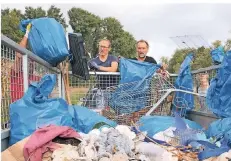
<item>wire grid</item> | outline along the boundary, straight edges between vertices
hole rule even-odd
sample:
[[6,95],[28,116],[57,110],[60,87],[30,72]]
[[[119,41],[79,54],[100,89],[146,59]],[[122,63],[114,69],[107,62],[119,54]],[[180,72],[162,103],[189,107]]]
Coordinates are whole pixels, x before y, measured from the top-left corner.
[[[2,94],[1,101],[1,129],[5,129],[9,128],[10,124],[9,123],[9,108],[10,104],[14,102],[23,97],[24,93],[23,77],[22,56],[21,58],[17,57],[17,64],[16,61],[16,52],[12,49],[2,44],[1,47],[1,90]],[[35,62],[30,59],[28,59],[28,79],[29,83],[33,81],[39,81],[42,76],[49,73],[54,73],[42,65],[39,64]],[[58,84],[57,82],[56,86],[51,95],[51,97],[57,97],[59,93],[58,88]]]
[[80,105],[85,106],[89,108],[94,109],[96,108],[98,98],[101,97],[101,91],[105,90],[107,87],[119,84],[120,77],[119,73],[104,73],[100,72],[94,73],[95,72],[90,72],[90,79],[86,81],[72,75],[71,74],[69,78],[70,86],[71,100],[72,104]]
[[196,49],[201,47],[210,48],[211,48],[211,45],[200,35],[183,35],[185,36],[180,36],[170,37],[170,39],[172,39],[174,43],[176,43],[177,46],[181,49]]
[[[207,80],[210,86],[210,81],[216,76],[217,70],[218,70],[220,66],[212,66],[207,68],[198,70],[192,72],[192,74],[194,85],[194,92],[198,93],[200,94],[200,90],[199,89],[201,85],[200,80],[200,75],[204,74],[208,75],[208,76]],[[192,110],[208,114],[210,114],[212,113],[209,109],[206,102],[206,97],[201,97],[196,96],[194,99],[195,108]],[[207,92],[207,91],[201,94],[204,95],[206,96]]]
[[[115,86],[110,87],[106,89],[106,104],[107,102],[106,108],[102,110],[102,115],[112,120],[115,120],[117,123],[122,124],[130,125],[132,121],[136,122],[142,116],[146,114],[155,103],[161,99],[166,92],[167,89],[174,89],[173,85],[161,76],[161,75],[157,74],[151,79],[146,79],[142,84],[138,81],[139,82],[134,82],[122,84]],[[167,106],[166,104],[168,100],[166,99],[159,105],[157,109],[153,111],[153,114],[160,115],[170,115],[170,106]],[[138,87],[136,86],[140,84],[141,86]]]
[[[9,106],[13,101],[13,99],[19,97],[18,94],[19,93],[23,93],[23,84],[18,78],[17,80],[17,75],[14,71],[13,69],[15,69],[14,65],[15,55],[15,51],[3,45],[1,45],[1,94],[2,92],[1,99],[1,128],[4,129],[8,128],[9,124]],[[22,69],[19,64],[19,67],[16,69],[21,73],[22,73]],[[14,89],[15,84],[18,84],[19,88],[18,89]],[[15,80],[15,82],[12,82],[12,80]]]

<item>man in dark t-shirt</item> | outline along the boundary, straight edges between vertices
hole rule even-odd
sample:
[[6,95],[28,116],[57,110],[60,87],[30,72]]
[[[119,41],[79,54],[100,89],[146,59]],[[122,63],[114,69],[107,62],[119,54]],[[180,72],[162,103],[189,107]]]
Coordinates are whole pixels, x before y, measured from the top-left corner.
[[[97,75],[97,77],[96,88],[91,90],[89,95],[88,97],[89,101],[86,102],[85,106],[95,109],[95,111],[99,111],[103,109],[107,106],[106,95],[106,90],[104,90],[108,87],[117,85],[118,81],[118,75],[108,74],[106,73],[104,74]],[[92,59],[88,64],[90,69],[91,69],[98,72],[116,72],[118,67],[118,58],[109,54],[109,53],[111,49],[111,44],[109,40],[105,39],[104,39],[99,42],[99,52],[96,58]]]
[[[157,64],[156,60],[153,58],[148,56],[147,55],[143,61],[145,62],[154,63],[152,64]],[[134,60],[138,60],[136,56],[135,58],[131,58]]]
[[[149,45],[147,41],[143,40],[138,40],[140,41],[137,41],[136,45],[137,57],[131,59],[136,60],[143,62],[147,62],[155,64],[157,64],[156,60],[154,58],[147,56],[148,51],[149,49]],[[166,69],[167,69],[167,64],[163,63],[162,63],[161,67],[157,72],[162,74],[164,77],[168,77],[168,73]]]
[[91,69],[95,69],[96,71],[109,72],[116,72],[118,67],[118,60],[115,56],[109,55],[109,53],[111,49],[111,44],[109,40],[105,39],[104,39],[99,42],[99,51],[98,56],[90,61],[89,64],[88,64]]
[[[92,59],[88,64],[90,68],[90,69],[94,70],[98,72],[116,72],[118,67],[118,58],[114,56],[109,54],[111,48],[111,44],[109,40],[105,39],[104,39],[99,42],[99,52],[96,58]],[[97,85],[98,88],[103,89],[110,86],[116,85],[116,77],[119,77],[116,75],[102,74],[104,75],[97,75],[98,80]]]
[[143,40],[138,40],[140,41],[137,41],[136,45],[137,57],[131,59],[136,60],[143,62],[147,62],[155,64],[157,64],[156,60],[154,58],[147,56],[148,51],[149,49],[149,45],[147,41]]

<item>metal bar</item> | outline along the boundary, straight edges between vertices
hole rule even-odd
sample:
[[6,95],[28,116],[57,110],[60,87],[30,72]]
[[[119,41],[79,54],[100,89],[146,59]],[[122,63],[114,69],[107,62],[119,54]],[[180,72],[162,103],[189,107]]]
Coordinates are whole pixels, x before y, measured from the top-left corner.
[[145,115],[145,116],[149,116],[159,105],[163,102],[163,100],[167,98],[167,95],[168,97],[170,93],[174,91],[171,89],[167,90],[167,92],[160,98],[162,99],[159,99],[157,103],[153,105],[153,106]]
[[205,97],[207,96],[203,95],[197,93],[184,90],[176,89],[172,88],[174,89],[160,90],[158,91],[166,91],[166,93],[159,99],[157,103],[153,105],[153,107],[144,115],[149,116],[163,101],[173,92],[182,92],[195,95],[198,96]]
[[[92,75],[96,75],[94,74],[99,75],[120,75],[120,72],[96,72],[90,71],[89,74]],[[72,71],[69,71],[69,74],[72,75]]]
[[[204,95],[193,92],[185,90],[177,89],[171,89],[172,92],[183,92],[189,94],[191,94],[202,97],[206,97],[206,95]],[[158,90],[161,91],[168,91],[169,89],[165,90]]]
[[24,92],[25,94],[28,88],[28,82],[29,84],[28,79],[29,75],[28,70],[28,56],[26,55],[24,55],[22,56],[23,60],[22,58],[23,65],[22,63],[23,73],[23,82]]
[[58,75],[57,73],[58,83],[59,97],[62,98],[62,77],[60,72]]
[[212,66],[205,68],[203,68],[196,70],[193,71],[190,73],[195,74],[208,71],[218,69],[222,66],[221,65],[217,65],[216,66]]
[[34,54],[30,51],[22,47],[18,44],[4,35],[2,33],[1,35],[1,43],[14,50],[18,52],[23,55],[28,55],[29,58],[42,65],[55,72],[60,73],[60,71],[57,67],[53,67],[47,62]]
[[62,87],[61,85],[62,93],[62,98],[65,99],[66,98],[65,95],[65,88],[64,83],[63,76],[61,76],[61,81]]

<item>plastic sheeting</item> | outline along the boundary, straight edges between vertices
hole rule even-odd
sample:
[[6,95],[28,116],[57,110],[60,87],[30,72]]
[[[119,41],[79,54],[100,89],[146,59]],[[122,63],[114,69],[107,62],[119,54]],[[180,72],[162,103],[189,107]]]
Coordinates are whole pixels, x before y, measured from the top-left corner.
[[219,46],[219,47],[211,51],[210,54],[212,58],[213,63],[216,65],[220,64],[223,60],[225,55],[224,48],[221,46]]
[[[179,74],[175,82],[175,88],[183,90],[191,91],[192,93],[193,89],[193,81],[191,73],[191,68],[190,64],[193,58],[193,53],[189,53],[186,57],[182,64],[181,65],[179,72]],[[173,110],[176,110],[176,107],[181,108],[188,109],[192,109],[194,106],[194,98],[192,94],[188,94],[183,92],[175,92],[174,102],[173,106]]]
[[[148,136],[152,137],[152,136],[161,131],[163,131],[169,128],[170,127],[174,127],[175,125],[175,119],[174,117],[166,116],[145,116],[141,117],[138,123],[140,125],[142,125],[138,128],[142,131],[147,131]],[[202,127],[198,124],[195,122],[185,119],[184,120],[189,127],[193,129],[202,129]]]
[[230,93],[231,85],[231,65],[230,67],[231,61],[231,51],[228,51],[225,56],[220,68],[218,69],[216,77],[211,80],[210,86],[207,93],[206,101],[208,105],[208,106],[212,111],[215,114],[220,117],[231,117],[231,91]]
[[26,27],[30,22],[32,25],[31,30],[29,33],[28,39],[33,52],[34,53],[49,63],[53,66],[56,66],[61,62],[69,55],[67,42],[66,41],[65,32],[61,24],[57,22],[54,18],[40,18],[36,19],[22,20],[20,24],[20,28],[24,33],[26,29]]
[[54,99],[48,98],[54,87],[56,83],[56,75],[45,75],[40,82],[34,82],[30,85],[28,90],[22,98],[15,102],[10,105],[10,120],[11,124],[10,137],[10,145],[11,145],[21,140],[30,135],[38,128],[52,124],[57,125],[64,126],[68,126],[72,127],[73,125],[72,118],[67,109],[68,106],[65,100],[56,98]]
[[117,113],[118,114],[130,113],[141,110],[141,109],[146,107],[146,103],[148,98],[151,80],[152,77],[156,71],[160,66],[145,62],[139,62],[139,61],[122,58],[120,60],[120,70],[121,78],[119,87],[109,96],[109,106],[114,109]]
[[155,65],[151,63],[145,62],[141,62],[136,60],[126,59],[124,58],[120,58],[120,73],[121,77],[120,84],[127,83],[135,82],[136,81],[140,81],[151,78],[156,71],[156,70],[160,68],[160,65]]
[[97,124],[99,126],[98,129],[101,126],[106,125],[110,125],[108,126],[115,127],[116,125],[117,124],[113,121],[109,120],[106,118],[89,109],[85,107],[79,106],[69,106],[68,108],[69,112],[73,118],[74,126],[74,128],[78,131],[80,131],[84,133],[89,133],[93,128],[97,128]]
[[206,134],[208,138],[213,137],[220,138],[224,138],[231,142],[231,117],[227,118],[221,119],[215,121],[210,124],[207,131],[206,130]]

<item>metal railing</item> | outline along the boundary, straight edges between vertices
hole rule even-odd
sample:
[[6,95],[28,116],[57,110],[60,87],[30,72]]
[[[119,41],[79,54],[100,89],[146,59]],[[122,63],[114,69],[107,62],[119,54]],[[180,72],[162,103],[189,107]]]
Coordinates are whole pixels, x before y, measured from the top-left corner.
[[[30,51],[20,46],[16,43],[2,34],[1,37],[1,129],[5,129],[9,128],[9,107],[11,103],[21,98],[27,90],[30,82],[35,81],[39,81],[41,77],[47,74],[57,74],[57,82],[55,87],[50,97],[62,97],[62,88],[61,73],[59,69],[51,66],[51,65],[40,58],[34,54]],[[16,53],[20,53],[21,56],[16,63],[15,61]]]

